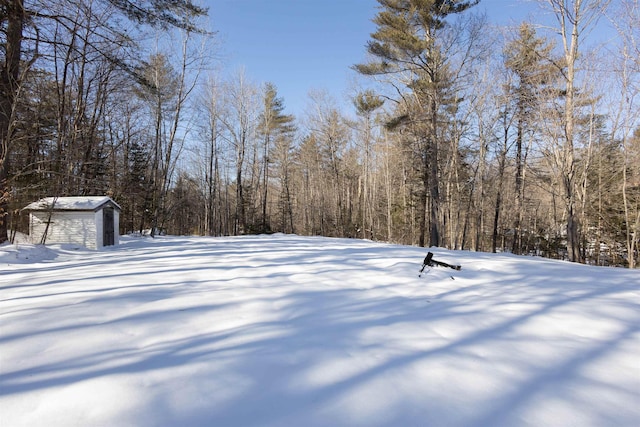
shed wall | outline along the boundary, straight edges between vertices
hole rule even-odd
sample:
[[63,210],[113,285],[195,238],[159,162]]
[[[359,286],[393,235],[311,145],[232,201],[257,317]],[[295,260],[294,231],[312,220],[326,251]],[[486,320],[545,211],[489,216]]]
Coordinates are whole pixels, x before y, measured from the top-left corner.
[[[46,243],[64,243],[79,244],[91,249],[97,249],[96,220],[96,213],[92,212],[55,212],[51,214],[51,222],[48,229]],[[32,211],[30,217],[30,235],[33,243],[40,243],[46,229],[46,223],[49,216],[49,212],[42,212]]]

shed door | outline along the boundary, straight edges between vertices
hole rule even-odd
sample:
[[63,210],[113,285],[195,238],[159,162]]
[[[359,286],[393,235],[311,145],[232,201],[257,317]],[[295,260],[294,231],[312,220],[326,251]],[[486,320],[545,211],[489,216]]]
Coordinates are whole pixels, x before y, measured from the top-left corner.
[[103,245],[106,246],[114,245],[114,212],[113,208],[103,208]]

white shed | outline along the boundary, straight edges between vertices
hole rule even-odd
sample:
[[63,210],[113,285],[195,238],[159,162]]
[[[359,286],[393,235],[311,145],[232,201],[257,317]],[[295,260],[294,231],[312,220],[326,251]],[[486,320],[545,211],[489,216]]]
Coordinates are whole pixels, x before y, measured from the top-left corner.
[[80,196],[76,197],[49,197],[30,204],[22,210],[29,211],[29,236],[32,243],[41,243],[46,234],[45,243],[68,243],[82,245],[91,249],[98,249],[104,246],[119,244],[119,220],[120,206],[110,198],[106,196]]

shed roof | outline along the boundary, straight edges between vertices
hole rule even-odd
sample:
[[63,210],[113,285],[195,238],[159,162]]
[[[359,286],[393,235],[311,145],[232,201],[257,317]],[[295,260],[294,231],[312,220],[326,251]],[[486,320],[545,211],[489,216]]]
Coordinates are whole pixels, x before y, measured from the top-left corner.
[[44,198],[30,204],[23,209],[26,210],[43,210],[66,211],[97,211],[106,204],[110,204],[117,209],[121,210],[120,206],[108,196],[74,196],[72,197],[50,197]]

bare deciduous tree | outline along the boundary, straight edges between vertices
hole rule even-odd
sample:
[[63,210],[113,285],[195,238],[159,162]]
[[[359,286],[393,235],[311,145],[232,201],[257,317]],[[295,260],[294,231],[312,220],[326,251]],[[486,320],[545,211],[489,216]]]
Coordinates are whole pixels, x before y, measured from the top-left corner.
[[576,150],[575,146],[576,128],[576,113],[579,89],[578,70],[580,43],[597,19],[602,15],[608,4],[609,0],[541,0],[550,7],[557,21],[557,30],[560,35],[563,51],[563,61],[558,65],[562,72],[564,83],[562,124],[560,133],[556,135],[559,144],[555,152],[555,160],[560,169],[566,220],[566,229],[567,249],[569,260],[575,262],[581,262],[583,258],[580,248],[581,243],[578,205],[576,189]]

